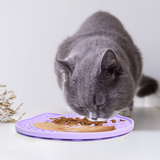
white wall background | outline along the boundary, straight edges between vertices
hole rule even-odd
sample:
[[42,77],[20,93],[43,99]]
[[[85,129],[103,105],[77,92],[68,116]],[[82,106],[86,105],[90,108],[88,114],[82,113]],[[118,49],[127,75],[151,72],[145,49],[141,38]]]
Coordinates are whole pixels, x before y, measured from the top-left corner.
[[144,68],[144,73],[154,77],[160,81],[160,76],[159,72],[160,66],[160,18],[159,19],[160,11],[160,0],[136,0],[132,1],[124,0],[78,0],[80,1],[72,0],[12,0],[0,0],[0,84],[6,84],[9,89],[14,90],[17,95],[15,106],[24,101],[24,104],[22,110],[30,112],[36,110],[38,115],[41,112],[48,112],[67,113],[66,104],[56,81],[56,78],[54,74],[53,65],[55,55],[59,44],[68,36],[72,35],[86,18],[96,11],[101,10],[110,12],[118,17],[133,38],[136,44],[143,54]]

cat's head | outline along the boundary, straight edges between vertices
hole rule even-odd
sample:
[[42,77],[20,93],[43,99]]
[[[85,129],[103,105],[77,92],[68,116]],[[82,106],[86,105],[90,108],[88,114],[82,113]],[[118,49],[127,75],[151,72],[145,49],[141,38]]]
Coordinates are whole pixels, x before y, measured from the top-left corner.
[[123,61],[123,59],[119,56],[110,48],[96,48],[96,44],[95,47],[91,46],[91,49],[89,46],[80,48],[72,53],[64,60],[56,60],[59,69],[63,75],[63,79],[62,90],[66,101],[73,111],[80,115],[85,116],[92,119],[103,118],[107,118],[111,117],[114,113],[114,111],[119,111],[129,106],[132,101],[134,94],[134,83],[130,75],[130,71],[129,70]]

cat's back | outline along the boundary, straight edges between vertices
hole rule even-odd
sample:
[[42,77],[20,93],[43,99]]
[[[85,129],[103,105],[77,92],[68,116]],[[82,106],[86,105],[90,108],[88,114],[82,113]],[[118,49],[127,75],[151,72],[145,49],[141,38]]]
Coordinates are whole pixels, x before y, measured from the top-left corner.
[[95,13],[88,18],[86,20],[81,26],[77,32],[76,34],[83,34],[95,32],[102,31],[106,31],[120,33],[127,36],[127,34],[123,26],[119,20],[115,17],[109,13],[107,12],[99,11]]
[[[137,83],[141,74],[142,66],[142,62],[140,53],[136,46],[134,44],[130,36],[125,29],[119,20],[108,12],[105,12],[99,11],[87,18],[76,33],[73,36],[69,37],[65,40],[63,42],[59,47],[58,51],[56,55],[56,59],[63,60],[71,55],[71,51],[77,47],[77,44],[79,44],[83,42],[88,38],[89,38],[93,39],[99,37],[99,39],[103,38],[107,40],[107,41],[113,45],[111,45],[113,49],[113,50],[117,50],[117,54],[121,57],[125,57],[127,58],[122,58],[126,60],[125,62],[129,69],[130,67],[130,72],[137,85]],[[56,63],[55,64],[55,71],[58,76],[59,80],[60,86],[61,87],[62,76],[57,68]],[[123,50],[123,54],[119,52],[118,53],[118,49]]]

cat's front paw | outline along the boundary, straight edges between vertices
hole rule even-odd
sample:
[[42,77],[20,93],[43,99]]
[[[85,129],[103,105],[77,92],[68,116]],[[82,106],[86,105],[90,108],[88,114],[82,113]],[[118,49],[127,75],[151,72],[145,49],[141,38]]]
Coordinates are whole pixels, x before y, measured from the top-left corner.
[[118,114],[125,117],[132,118],[133,118],[133,111],[131,111],[128,109],[125,110],[118,113]]

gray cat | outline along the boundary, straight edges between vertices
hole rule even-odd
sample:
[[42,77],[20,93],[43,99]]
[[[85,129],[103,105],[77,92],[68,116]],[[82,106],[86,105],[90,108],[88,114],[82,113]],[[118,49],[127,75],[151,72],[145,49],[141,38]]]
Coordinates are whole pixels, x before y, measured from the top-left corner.
[[157,82],[153,79],[146,76],[142,76],[142,59],[141,54],[133,42],[130,36],[118,19],[109,13],[100,11],[95,13],[87,19],[73,36],[67,38],[60,46],[56,55],[55,68],[55,72],[57,76],[58,83],[63,93],[67,103],[73,111],[80,115],[85,116],[96,121],[97,118],[101,118],[105,119],[110,117],[117,112],[122,113],[126,116],[132,111],[133,105],[133,100],[137,87],[140,88],[137,95],[141,97],[154,93],[158,88]]

